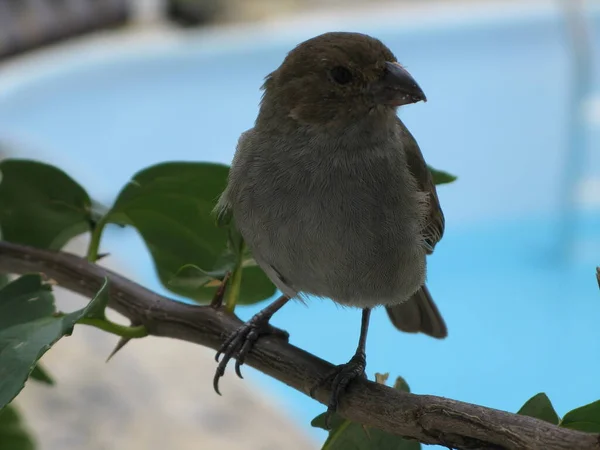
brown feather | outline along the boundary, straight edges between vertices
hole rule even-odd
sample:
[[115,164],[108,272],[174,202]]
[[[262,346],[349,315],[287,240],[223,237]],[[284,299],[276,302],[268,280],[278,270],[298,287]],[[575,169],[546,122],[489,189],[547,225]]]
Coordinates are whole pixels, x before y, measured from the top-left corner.
[[[421,191],[428,195],[428,204],[423,235],[430,255],[444,234],[445,221],[431,173],[428,168],[417,142],[402,122],[398,120],[404,136],[405,150],[410,171],[415,178]],[[443,338],[447,336],[447,327],[425,284],[409,299],[404,303],[386,308],[389,317],[394,326],[401,331],[414,333],[421,332],[436,338]]]
[[398,119],[401,128],[405,138],[404,143],[408,166],[410,171],[415,178],[421,191],[427,194],[428,198],[428,208],[424,232],[424,237],[429,249],[429,254],[432,253],[436,245],[443,237],[445,225],[445,218],[439,202],[436,188],[431,174],[424,159],[420,149],[415,139],[402,122]]

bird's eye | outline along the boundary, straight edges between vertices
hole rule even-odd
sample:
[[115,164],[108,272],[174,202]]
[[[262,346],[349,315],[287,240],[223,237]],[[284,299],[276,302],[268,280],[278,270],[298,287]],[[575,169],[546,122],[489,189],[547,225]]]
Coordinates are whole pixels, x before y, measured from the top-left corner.
[[349,69],[345,67],[341,66],[335,66],[331,71],[331,75],[334,81],[339,84],[346,84],[352,81],[353,76]]

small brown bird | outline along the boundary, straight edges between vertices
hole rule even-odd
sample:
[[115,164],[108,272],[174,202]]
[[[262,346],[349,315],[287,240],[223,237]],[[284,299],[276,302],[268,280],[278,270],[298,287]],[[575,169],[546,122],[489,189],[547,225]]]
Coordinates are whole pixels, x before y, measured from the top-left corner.
[[362,326],[357,352],[348,363],[339,366],[328,378],[333,380],[329,412],[336,409],[339,397],[351,380],[364,374],[366,364],[365,345],[371,307],[384,305],[393,324],[402,331],[424,333],[440,339],[447,335],[446,326],[425,285],[426,259],[443,235],[444,219],[432,177],[415,140],[396,114],[399,106],[426,100],[423,91],[383,42],[363,34],[334,32],[318,36],[300,44],[288,54],[281,66],[266,78],[260,110],[254,127],[241,135],[231,169],[228,184],[216,208],[217,214],[233,214],[235,222],[258,264],[284,295],[253,317],[225,342],[217,356],[224,355],[215,375],[214,386],[218,393],[218,383],[230,358],[235,357],[237,374],[253,344],[260,336],[273,330],[267,322],[288,300],[303,294],[329,298],[337,303],[362,308]]

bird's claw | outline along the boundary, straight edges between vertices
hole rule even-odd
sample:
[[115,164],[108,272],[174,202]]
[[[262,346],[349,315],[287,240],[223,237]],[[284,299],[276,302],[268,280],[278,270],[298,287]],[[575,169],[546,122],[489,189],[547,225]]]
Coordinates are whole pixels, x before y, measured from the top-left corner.
[[326,426],[329,430],[331,417],[338,407],[340,397],[345,391],[349,384],[354,380],[358,378],[366,378],[365,372],[366,364],[366,355],[362,352],[357,352],[347,363],[336,366],[333,370],[315,384],[310,390],[310,394],[314,399],[317,390],[331,380],[331,394],[326,415]]
[[[220,378],[224,375],[226,366],[234,356],[236,360],[235,371],[239,378],[243,378],[241,371],[241,367],[244,363],[246,357],[252,349],[256,341],[261,337],[265,335],[271,335],[281,337],[287,341],[290,334],[283,330],[271,326],[268,321],[258,317],[254,317],[233,332],[221,346],[216,354],[215,359],[219,363],[214,376],[213,383],[214,390],[221,396],[218,385]],[[219,362],[220,355],[224,358]]]

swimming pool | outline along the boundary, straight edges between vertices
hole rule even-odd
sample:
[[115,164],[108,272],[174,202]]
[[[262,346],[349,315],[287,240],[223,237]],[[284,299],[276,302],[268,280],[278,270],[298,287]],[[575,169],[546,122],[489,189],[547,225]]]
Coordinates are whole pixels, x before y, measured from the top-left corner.
[[[598,193],[589,192],[572,223],[577,237],[567,255],[557,252],[561,185],[566,146],[570,70],[568,46],[560,12],[550,4],[535,3],[405,15],[393,10],[307,19],[274,27],[201,32],[146,40],[121,41],[107,36],[101,46],[76,45],[68,51],[49,52],[33,70],[23,71],[22,65],[0,71],[0,137],[24,149],[24,153],[57,163],[87,185],[94,197],[108,204],[135,170],[163,160],[203,160],[229,162],[239,134],[251,126],[256,114],[262,79],[295,43],[321,32],[336,29],[360,31],[375,35],[388,44],[426,91],[429,102],[408,107],[400,114],[418,140],[429,163],[459,175],[459,182],[438,189],[447,220],[447,233],[430,260],[429,285],[449,325],[449,337],[441,343],[423,336],[401,335],[392,328],[382,310],[374,314],[368,345],[368,373],[385,372],[406,377],[414,393],[431,393],[515,412],[534,393],[546,391],[560,414],[600,397],[596,374],[600,368],[600,326],[600,296],[594,276],[594,266],[600,264],[600,214]],[[291,332],[291,342],[333,362],[345,362],[354,352],[359,329],[359,312],[316,301],[308,306],[292,303],[275,316],[274,324]],[[117,244],[148,286],[160,290],[144,248],[133,232],[112,231],[103,245],[109,248]],[[245,372],[275,395],[309,429],[309,420],[324,409],[320,405],[248,368]],[[589,124],[583,186],[592,186],[600,177],[600,137],[598,125]],[[594,43],[600,44],[600,11],[593,10]],[[248,318],[258,307],[241,308],[239,314]],[[600,94],[597,76],[594,89]]]

